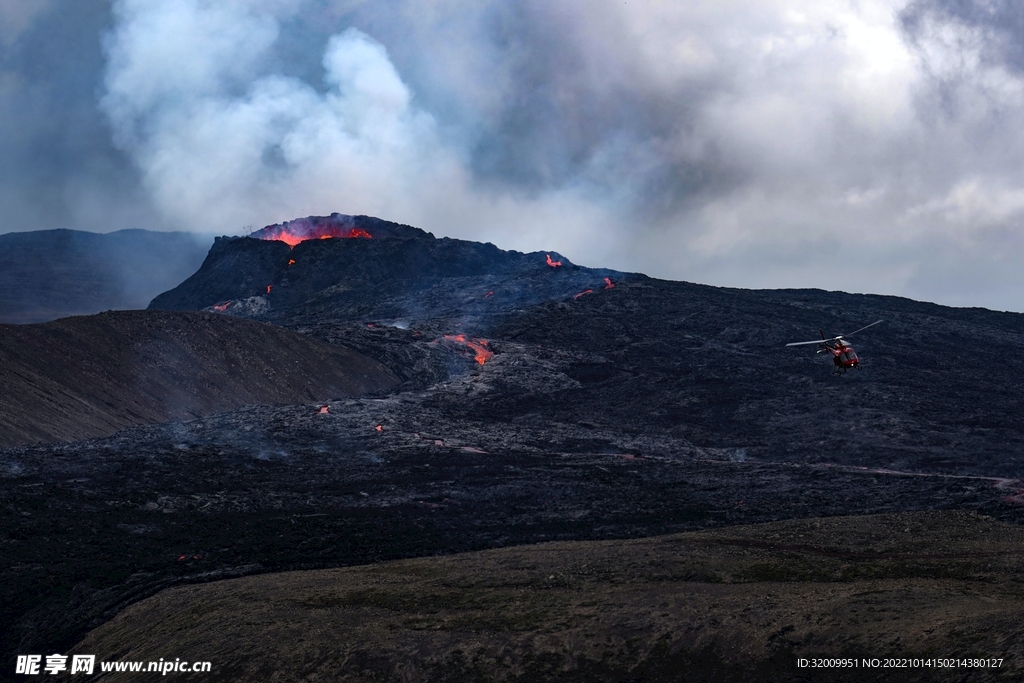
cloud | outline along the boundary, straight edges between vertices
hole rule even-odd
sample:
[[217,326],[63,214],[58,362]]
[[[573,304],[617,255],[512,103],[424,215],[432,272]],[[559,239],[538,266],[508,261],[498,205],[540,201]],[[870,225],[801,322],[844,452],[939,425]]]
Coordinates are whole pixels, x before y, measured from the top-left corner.
[[0,80],[1,203],[22,229],[59,214],[67,227],[172,227],[228,234],[307,214],[366,213],[413,224],[443,235],[492,241],[505,248],[558,250],[577,262],[636,270],[663,277],[747,287],[820,286],[1024,310],[1024,280],[1006,260],[1020,246],[1024,207],[1024,73],[1024,10],[1007,0],[785,0],[666,3],[410,0],[116,0],[111,7],[54,0],[42,9],[7,0],[21,21],[9,34]]

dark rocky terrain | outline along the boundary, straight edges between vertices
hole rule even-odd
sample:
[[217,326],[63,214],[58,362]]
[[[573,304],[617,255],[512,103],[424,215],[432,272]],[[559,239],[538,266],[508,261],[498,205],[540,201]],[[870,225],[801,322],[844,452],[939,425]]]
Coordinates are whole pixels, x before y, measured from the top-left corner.
[[326,344],[275,326],[205,313],[120,311],[88,316],[71,317],[35,325],[0,325],[0,382],[5,390],[0,395],[0,447],[55,440],[72,441],[110,434],[127,426],[203,416],[255,404],[287,404],[394,390],[399,379],[378,362],[346,348]]
[[[724,289],[580,267],[554,253],[521,254],[396,228],[386,235],[365,216],[302,220],[372,234],[288,243],[273,240],[221,238],[196,274],[153,302],[153,308],[211,310],[267,321],[375,357],[401,380],[400,389],[387,396],[334,401],[325,415],[313,404],[250,408],[192,421],[127,429],[105,439],[0,451],[4,524],[2,588],[8,652],[60,651],[129,604],[171,585],[283,570],[332,567],[555,540],[617,539],[801,518],[945,510],[977,512],[1014,524],[1024,521],[1024,419],[1020,412],[1024,315],[944,307],[896,298],[811,290],[755,291]],[[846,332],[878,319],[887,321],[853,339],[865,369],[832,377],[829,362],[807,347],[786,349],[784,343]]]
[[143,309],[154,296],[181,282],[199,267],[209,246],[209,240],[190,233],[125,230],[105,234],[60,229],[0,234],[0,323],[35,323],[72,315],[85,315],[113,309]]
[[[339,569],[266,575],[171,589],[130,608],[90,634],[76,649],[106,660],[171,661],[182,653],[216,664],[204,681],[257,680],[273,670],[278,680],[539,681],[603,682],[608,681],[1019,681],[1024,644],[1023,528],[964,513],[947,512],[808,519],[621,541],[558,542]],[[1009,654],[999,666],[943,666],[885,669],[881,662],[953,652],[988,661],[992,650]],[[796,661],[839,657],[853,658],[857,666],[824,670],[798,667]],[[863,666],[864,660],[879,659],[878,667]]]

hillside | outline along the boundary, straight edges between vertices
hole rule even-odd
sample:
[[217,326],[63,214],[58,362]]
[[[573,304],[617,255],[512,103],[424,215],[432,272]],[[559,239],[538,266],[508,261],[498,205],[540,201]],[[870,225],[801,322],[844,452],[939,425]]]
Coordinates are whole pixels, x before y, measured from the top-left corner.
[[397,384],[396,378],[377,362],[342,347],[328,345],[274,326],[213,314],[124,311],[68,318],[36,325],[0,326],[0,382],[5,390],[0,395],[0,447],[52,440],[70,441],[105,435],[131,425],[190,418],[235,409],[245,405],[300,403],[388,390]]
[[[171,589],[133,606],[87,636],[73,650],[97,653],[98,659],[155,661],[183,656],[212,663],[209,681],[256,681],[275,671],[279,680],[390,681],[515,681],[523,683],[629,681],[1002,681],[1017,680],[1024,669],[1024,627],[1018,618],[1024,599],[1019,570],[1024,557],[1022,528],[963,513],[917,513],[856,518],[810,519],[624,541],[553,543],[321,571],[274,574]],[[881,666],[885,658],[999,658],[999,667],[914,667],[897,671]],[[823,670],[797,667],[797,658],[855,658],[857,667]],[[864,658],[881,660],[876,668],[862,666]]]
[[[438,239],[414,228],[337,214],[269,226],[252,238],[222,238],[215,243],[199,271],[153,302],[153,308],[201,309],[222,320],[254,319],[365,354],[397,378],[390,394],[330,401],[326,414],[307,404],[247,407],[186,421],[132,427],[96,441],[26,446],[0,451],[0,472],[11,531],[0,576],[3,638],[24,652],[65,649],[126,606],[167,587],[234,576],[345,566],[554,541],[616,540],[802,519],[943,511],[980,514],[1012,524],[1024,522],[1024,360],[1024,315],[947,307],[895,297],[809,290],[759,291],[721,288],[578,266],[555,252],[517,253],[470,241]],[[809,347],[786,348],[785,343],[852,331],[881,318],[884,322],[853,338],[863,369],[833,376],[830,360]],[[292,240],[292,228],[312,231],[293,245]]]

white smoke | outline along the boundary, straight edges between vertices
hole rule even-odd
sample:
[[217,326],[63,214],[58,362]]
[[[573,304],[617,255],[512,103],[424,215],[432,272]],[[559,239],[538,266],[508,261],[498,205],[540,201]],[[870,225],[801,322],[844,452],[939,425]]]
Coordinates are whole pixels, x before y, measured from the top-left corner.
[[[1024,309],[1024,278],[1006,254],[1024,242],[1024,139],[1015,123],[1024,112],[1024,79],[980,57],[986,30],[943,20],[921,21],[911,40],[899,19],[907,0],[710,0],[684,3],[550,2],[343,2],[339,0],[116,0],[102,103],[120,146],[131,154],[155,203],[174,227],[226,234],[310,214],[365,213],[458,237],[492,241],[505,248],[557,250],[578,263],[638,270],[665,277],[737,286],[808,286],[899,294],[951,303]],[[296,26],[318,23],[335,27],[321,49],[322,78],[290,74],[274,51]]]
[[[441,143],[435,119],[419,107],[380,43],[353,27],[329,38],[322,57],[324,92],[297,78],[266,72],[268,53],[280,31],[279,16],[296,11],[298,3],[269,7],[262,3],[144,0],[124,0],[116,5],[117,27],[107,40],[108,63],[102,107],[113,125],[117,142],[132,154],[157,205],[173,225],[206,232],[235,233],[244,225],[260,226],[304,215],[332,213],[368,214],[429,228],[439,223],[450,227],[442,232],[476,238],[500,237],[502,230],[519,224],[516,238],[502,240],[506,246],[525,246],[553,219],[571,229],[593,213],[569,198],[547,197],[544,203],[523,206],[506,198],[474,194],[458,150]],[[487,216],[487,225],[465,220],[467,216]],[[525,213],[532,213],[530,225],[522,221]]]

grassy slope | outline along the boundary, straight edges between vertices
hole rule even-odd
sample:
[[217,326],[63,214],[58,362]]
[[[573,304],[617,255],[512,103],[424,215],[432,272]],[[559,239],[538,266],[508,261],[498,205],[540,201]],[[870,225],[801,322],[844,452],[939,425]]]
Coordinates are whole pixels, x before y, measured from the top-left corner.
[[72,652],[95,652],[99,659],[185,659],[213,661],[214,672],[202,680],[600,681],[605,680],[835,680],[842,676],[795,670],[795,657],[1004,657],[1003,668],[992,671],[951,670],[850,671],[847,680],[1019,680],[1024,666],[1024,581],[1024,529],[965,512],[933,512],[791,521],[624,541],[554,543],[332,570],[266,575],[170,589],[132,607],[88,635]]

